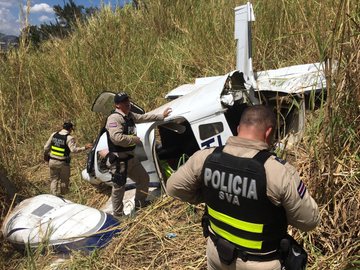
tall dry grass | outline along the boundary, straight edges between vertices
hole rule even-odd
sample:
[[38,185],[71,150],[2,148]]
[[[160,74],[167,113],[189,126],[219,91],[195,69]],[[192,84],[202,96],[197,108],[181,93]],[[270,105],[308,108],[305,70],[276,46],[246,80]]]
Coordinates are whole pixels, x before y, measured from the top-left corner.
[[[125,90],[148,111],[163,103],[164,93],[181,84],[191,82],[196,77],[224,74],[235,68],[235,43],[233,39],[233,9],[246,1],[226,0],[150,0],[137,11],[130,6],[114,11],[107,7],[97,14],[85,25],[79,25],[78,30],[65,40],[52,39],[36,50],[23,44],[19,50],[10,52],[0,58],[0,163],[7,171],[22,197],[48,192],[47,168],[42,162],[42,147],[51,132],[59,127],[66,118],[74,120],[77,127],[75,135],[80,144],[93,140],[101,125],[101,117],[90,112],[92,101],[103,90]],[[315,231],[305,234],[292,230],[295,236],[303,241],[310,256],[309,269],[355,269],[359,264],[359,162],[359,156],[360,46],[360,6],[357,0],[288,1],[282,0],[253,0],[256,19],[253,29],[253,57],[255,70],[262,70],[296,64],[316,62],[320,60],[338,60],[337,73],[328,76],[327,98],[318,109],[308,114],[306,135],[296,148],[287,151],[287,155],[298,167],[311,193],[320,204],[322,222]],[[72,255],[62,268],[69,269],[205,269],[205,241],[202,237],[199,222],[201,207],[196,208],[165,198],[127,223],[130,229],[114,240],[109,247],[90,256]],[[47,269],[54,254],[35,251],[25,256],[12,250],[11,246],[5,242],[0,249],[0,264],[9,269]],[[85,154],[74,158],[69,198],[73,201],[99,207],[108,197],[80,179],[80,172],[85,162]],[[0,190],[1,220],[9,206],[4,190]],[[166,239],[165,232],[177,232],[176,239]]]

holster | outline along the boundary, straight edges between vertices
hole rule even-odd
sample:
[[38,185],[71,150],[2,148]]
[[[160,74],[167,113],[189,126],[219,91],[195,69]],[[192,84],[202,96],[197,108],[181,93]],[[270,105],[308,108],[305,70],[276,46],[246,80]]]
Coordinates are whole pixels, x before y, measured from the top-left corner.
[[233,262],[237,257],[237,251],[235,245],[224,239],[220,237],[219,237],[216,244],[216,248],[218,252],[219,257],[221,261],[222,262],[227,265],[229,265],[233,263]]
[[65,159],[65,163],[70,164],[71,160],[71,157],[69,156],[68,155]]
[[127,160],[123,161],[122,162],[119,158],[116,162],[116,169],[112,176],[112,181],[117,184],[117,185],[122,186],[126,184],[127,176]]
[[203,235],[206,239],[210,234],[209,227],[209,217],[206,212],[206,210],[202,217],[201,221],[201,225],[203,230]]
[[224,264],[229,265],[237,258],[237,251],[235,245],[224,239],[220,237],[216,237],[216,236],[210,233],[209,227],[210,223],[208,214],[206,208],[205,211],[202,217],[201,223],[203,230],[203,235],[206,239],[209,235],[211,237],[215,245],[220,259]]
[[43,158],[45,162],[49,162],[50,158],[50,155],[48,153],[44,153],[44,154]]
[[280,249],[281,261],[282,265],[285,269],[286,270],[303,270],[306,268],[307,260],[308,255],[301,245],[297,243],[295,239],[291,236],[287,234],[287,237],[281,240],[280,245]]
[[108,153],[105,159],[106,160],[107,158],[110,164],[115,164],[115,171],[112,175],[111,181],[115,183],[120,186],[126,185],[127,175],[128,160],[132,157],[128,158],[120,158],[118,157],[114,154],[110,152],[111,153]]

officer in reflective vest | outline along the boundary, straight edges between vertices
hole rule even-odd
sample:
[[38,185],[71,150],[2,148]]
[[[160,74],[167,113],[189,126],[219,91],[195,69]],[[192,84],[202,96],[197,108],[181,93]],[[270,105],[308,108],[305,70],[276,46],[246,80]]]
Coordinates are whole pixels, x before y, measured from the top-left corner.
[[288,163],[267,152],[270,145],[276,122],[275,116],[271,109],[262,105],[254,105],[245,109],[243,113],[237,130],[238,134],[229,138],[224,147],[210,148],[198,151],[167,180],[167,191],[170,196],[191,203],[196,204],[204,202],[206,206],[206,212],[202,220],[205,237],[209,236],[207,243],[207,261],[208,269],[234,269],[281,270],[280,253],[280,242],[286,237],[288,224],[293,226],[303,231],[308,231],[316,227],[319,221],[318,206],[307,190],[295,168]]
[[135,206],[138,209],[150,203],[146,200],[148,193],[149,176],[137,157],[133,154],[136,146],[141,144],[141,139],[137,136],[135,123],[139,123],[163,120],[166,117],[171,113],[171,108],[166,108],[162,114],[139,114],[131,112],[131,105],[129,96],[122,91],[114,96],[114,101],[115,109],[107,118],[105,127],[107,134],[109,152],[107,155],[107,164],[112,174],[112,199],[113,213],[115,217],[119,217],[123,216],[123,200],[125,189],[126,178],[128,177],[136,183]]
[[52,133],[44,147],[44,160],[48,162],[50,170],[50,192],[55,196],[67,194],[69,186],[70,170],[70,153],[77,153],[92,148],[92,144],[89,143],[82,147],[78,147],[73,136],[70,135],[74,129],[74,125],[69,121],[68,121],[63,124],[63,128],[59,131]]

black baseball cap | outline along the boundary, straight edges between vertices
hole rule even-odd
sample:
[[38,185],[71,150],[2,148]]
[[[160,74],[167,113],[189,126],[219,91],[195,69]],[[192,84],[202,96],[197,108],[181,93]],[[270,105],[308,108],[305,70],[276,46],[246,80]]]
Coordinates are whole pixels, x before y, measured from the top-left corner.
[[69,130],[74,129],[74,126],[72,122],[70,121],[66,121],[65,123],[64,121],[63,128],[64,129],[65,129],[69,131]]
[[127,94],[128,93],[123,92],[119,92],[121,93],[117,93],[114,97],[114,103],[117,104],[130,98],[129,97]]

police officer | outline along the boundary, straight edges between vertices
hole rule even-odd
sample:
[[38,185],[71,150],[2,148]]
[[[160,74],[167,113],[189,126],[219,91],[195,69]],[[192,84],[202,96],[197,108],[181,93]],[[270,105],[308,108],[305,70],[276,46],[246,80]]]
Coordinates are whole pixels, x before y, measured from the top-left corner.
[[66,194],[68,192],[70,173],[70,153],[76,153],[92,148],[92,144],[89,143],[82,147],[78,147],[73,136],[70,135],[74,129],[74,125],[69,121],[63,123],[63,129],[60,130],[51,134],[44,147],[44,159],[48,162],[50,170],[50,191],[52,194],[57,196]]
[[288,163],[267,152],[269,147],[276,123],[274,113],[269,108],[262,105],[255,105],[246,108],[242,115],[237,129],[238,135],[229,138],[224,147],[210,148],[198,151],[167,180],[167,191],[169,195],[180,200],[194,204],[205,202],[206,212],[202,221],[205,236],[210,236],[207,241],[207,261],[208,269],[229,269],[280,270],[281,266],[279,254],[280,243],[287,234],[287,225],[289,224],[303,231],[308,231],[316,227],[319,221],[318,206],[307,190],[295,168]]
[[112,199],[113,213],[115,217],[121,217],[123,214],[123,200],[125,188],[126,177],[130,177],[136,184],[135,207],[138,209],[149,204],[146,200],[148,193],[149,176],[137,157],[133,155],[136,145],[142,144],[140,138],[136,136],[136,128],[135,123],[138,123],[162,120],[170,114],[171,110],[170,108],[165,109],[163,113],[158,115],[152,114],[138,114],[130,111],[131,107],[129,96],[122,91],[114,96],[114,100],[115,110],[108,116],[105,127],[107,131],[109,153],[107,158],[109,167],[112,174]]

